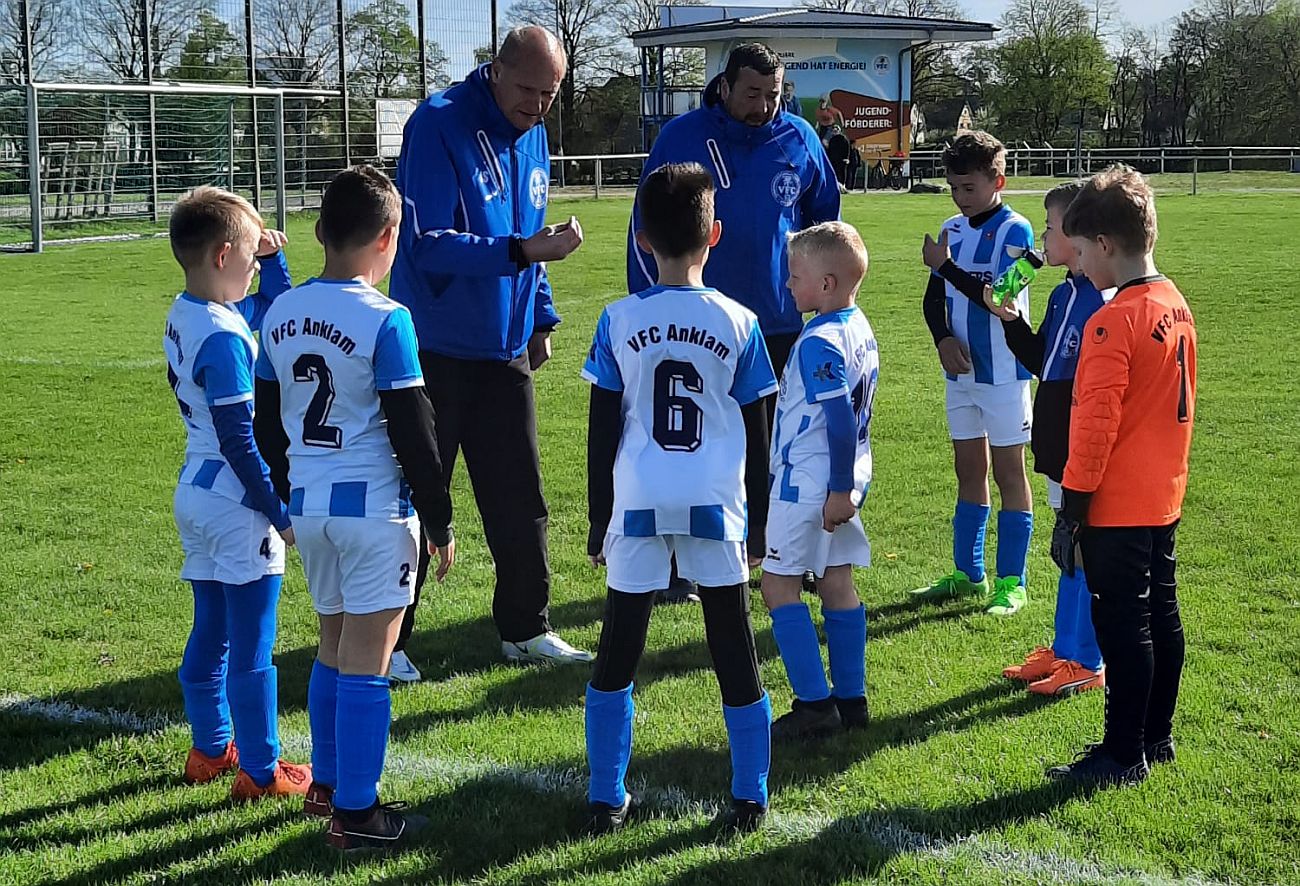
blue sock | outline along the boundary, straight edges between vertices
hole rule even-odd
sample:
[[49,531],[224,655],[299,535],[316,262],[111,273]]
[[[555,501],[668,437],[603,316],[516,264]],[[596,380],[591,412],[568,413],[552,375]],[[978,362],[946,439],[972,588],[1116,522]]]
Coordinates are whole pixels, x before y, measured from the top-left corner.
[[769,696],[765,692],[759,700],[750,704],[736,707],[724,705],[723,710],[729,740],[732,765],[732,794],[734,799],[755,801],[766,807],[768,803],[767,781],[771,760],[771,737],[772,711]]
[[955,509],[953,520],[953,556],[955,567],[965,573],[971,581],[977,582],[983,579],[985,571],[984,560],[985,534],[990,507],[965,501],[958,499]]
[[600,691],[588,684],[586,691],[585,719],[586,741],[590,778],[588,795],[589,803],[601,802],[619,808],[626,800],[625,778],[631,754],[633,725],[635,707],[632,696],[634,684],[630,683],[625,689],[614,691]]
[[1033,527],[1033,512],[1001,510],[998,515],[997,574],[1000,577],[1018,576],[1022,585],[1026,584],[1026,564]]
[[1092,600],[1083,569],[1076,569],[1076,593],[1078,598],[1075,634],[1077,651],[1075,660],[1085,667],[1094,670],[1099,670],[1103,664],[1103,658],[1097,642],[1096,634],[1091,615],[1092,607]]
[[278,723],[277,672],[271,661],[276,629],[276,613],[283,576],[268,575],[256,581],[240,585],[225,585],[227,631],[230,641],[228,692],[240,765],[258,785],[264,787],[271,783],[279,756]]
[[808,607],[802,602],[777,607],[771,611],[773,634],[777,644],[792,688],[797,698],[808,703],[827,699],[830,694],[822,662],[818,640]]
[[824,628],[826,634],[834,696],[843,699],[865,698],[865,660],[867,633],[865,606],[859,605],[856,609],[842,610],[829,610],[823,607]]
[[1062,573],[1059,578],[1054,620],[1054,635],[1052,650],[1058,659],[1075,660],[1078,653],[1076,631],[1079,600],[1076,585],[1082,573],[1076,569],[1075,577],[1071,578]]
[[193,747],[209,756],[219,756],[224,752],[233,735],[226,689],[228,647],[226,631],[225,599],[223,586],[219,582],[193,581],[194,621],[178,673],[187,718],[191,728]]
[[261,788],[271,784],[279,757],[279,747],[277,723],[277,668],[271,666],[254,671],[232,672],[229,678],[229,699],[236,730],[235,742],[239,755],[239,765]]
[[336,808],[349,811],[359,811],[371,807],[377,800],[377,787],[383,768],[391,718],[391,695],[387,676],[339,674],[338,681],[336,725],[337,781],[333,802]]
[[317,658],[313,665],[308,687],[308,711],[312,748],[312,780],[333,788],[337,782],[336,730],[339,674],[337,669],[324,665]]

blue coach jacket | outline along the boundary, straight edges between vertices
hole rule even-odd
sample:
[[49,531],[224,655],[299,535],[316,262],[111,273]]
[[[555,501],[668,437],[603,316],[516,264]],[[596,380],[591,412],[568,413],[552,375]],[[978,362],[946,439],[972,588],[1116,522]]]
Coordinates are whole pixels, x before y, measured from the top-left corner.
[[[669,121],[658,136],[643,170],[643,178],[660,165],[672,162],[698,162],[714,177],[716,215],[724,224],[720,243],[712,250],[704,271],[704,282],[755,312],[765,334],[795,333],[802,329],[802,318],[785,283],[788,277],[786,234],[840,217],[840,196],[832,165],[812,127],[801,118],[781,111],[770,124],[754,128],[732,118],[722,105],[718,92],[719,75],[705,89],[703,107]],[[636,293],[656,283],[657,271],[653,257],[639,250],[633,238],[641,223],[638,208],[634,205],[627,248],[628,290]]]
[[411,310],[421,349],[463,359],[509,360],[523,353],[534,330],[552,328],[559,322],[544,266],[534,264],[521,271],[508,257],[511,236],[530,237],[544,225],[549,183],[549,148],[543,124],[521,133],[502,114],[489,90],[489,64],[484,64],[461,83],[434,95],[418,106],[405,125],[396,181],[404,201],[397,257],[392,270],[391,296]]

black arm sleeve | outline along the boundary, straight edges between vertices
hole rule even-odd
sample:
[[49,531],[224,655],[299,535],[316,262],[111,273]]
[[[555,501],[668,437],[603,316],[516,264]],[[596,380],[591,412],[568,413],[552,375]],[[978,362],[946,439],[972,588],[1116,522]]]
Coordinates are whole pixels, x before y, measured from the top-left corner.
[[257,378],[255,382],[255,409],[253,422],[254,436],[259,450],[269,469],[272,483],[279,498],[287,504],[289,499],[288,465],[287,452],[289,441],[283,427],[281,416],[281,395],[278,382]]
[[958,291],[977,304],[982,309],[987,310],[983,300],[983,291],[985,284],[983,280],[956,266],[953,260],[949,259],[938,269],[938,274],[945,280],[953,285]]
[[604,539],[612,514],[614,494],[613,474],[617,451],[622,432],[622,394],[593,384],[590,398],[587,449],[587,472],[589,529],[587,552],[589,556],[598,556],[603,548]]
[[1046,343],[1041,329],[1035,334],[1024,317],[1018,316],[1014,321],[1003,320],[1002,325],[1008,347],[1019,362],[1033,375],[1041,377],[1046,355]]
[[452,504],[443,473],[438,448],[434,415],[432,405],[421,386],[379,391],[381,407],[387,421],[388,436],[404,476],[412,491],[412,499],[427,538],[440,548],[452,541]]
[[945,288],[943,279],[931,273],[923,301],[923,311],[926,323],[936,346],[945,338],[951,337],[952,333],[948,325]]
[[769,451],[770,441],[765,400],[759,399],[741,408],[746,431],[746,452],[745,483],[748,506],[748,551],[751,557],[763,557],[766,551],[765,531],[768,508],[769,486]]

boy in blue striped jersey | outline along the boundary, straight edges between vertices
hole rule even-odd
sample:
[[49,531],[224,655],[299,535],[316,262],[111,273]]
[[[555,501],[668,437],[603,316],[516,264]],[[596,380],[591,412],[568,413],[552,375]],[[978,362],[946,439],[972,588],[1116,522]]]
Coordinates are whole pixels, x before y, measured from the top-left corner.
[[[990,288],[985,287],[983,303],[1001,321],[1007,344],[1020,362],[1040,379],[1034,401],[1034,422],[1031,445],[1036,471],[1048,477],[1049,504],[1059,512],[1063,503],[1061,483],[1067,459],[1073,385],[1085,324],[1114,294],[1113,288],[1101,292],[1081,273],[1079,254],[1061,228],[1065,212],[1084,185],[1076,181],[1057,186],[1043,199],[1048,219],[1043,240],[1047,265],[1068,267],[1067,279],[1052,291],[1042,325],[1035,333],[1015,304],[993,305]],[[1004,668],[1003,676],[1027,683],[1031,694],[1062,696],[1104,686],[1101,656],[1091,618],[1091,596],[1081,568],[1059,577],[1055,617],[1055,636],[1051,647],[1036,647],[1022,664]]]
[[[183,775],[187,783],[206,783],[238,767],[231,795],[238,800],[306,793],[312,769],[279,760],[277,721],[277,671],[271,660],[286,544],[294,544],[293,528],[253,437],[254,364],[259,346],[253,336],[274,299],[291,286],[280,232],[265,230],[255,209],[243,197],[212,187],[201,187],[180,198],[168,223],[172,252],[185,273],[185,290],[175,299],[168,314],[163,342],[170,381],[187,434],[185,456],[174,498],[174,516],[185,557],[180,576],[193,586],[194,621],[178,674],[193,740]],[[259,292],[249,297],[247,290],[260,268]]]
[[[983,289],[1034,244],[1030,223],[1001,202],[1005,180],[1005,147],[984,131],[962,134],[944,153],[947,180],[960,213],[945,221],[937,241],[926,234],[922,258],[932,272],[924,300],[924,313],[946,375],[946,407],[959,491],[953,519],[954,570],[927,586],[911,591],[915,597],[931,599],[983,595],[987,613],[1012,615],[1026,604],[1025,567],[1033,523],[1029,485],[1024,466],[1024,449],[1031,432],[1030,374],[1009,350],[1003,330],[982,303]],[[1000,494],[996,575],[991,589],[984,567],[984,539],[990,508],[988,477],[990,463]],[[1013,301],[1024,316],[1030,311],[1027,287]]]
[[[843,222],[825,222],[789,236],[789,286],[799,312],[815,311],[794,345],[781,380],[770,454],[770,485],[762,593],[772,617],[774,635],[795,696],[791,711],[773,723],[773,741],[818,738],[841,727],[862,728],[868,721],[865,681],[866,613],[853,582],[853,566],[870,566],[870,548],[858,512],[872,480],[872,456],[869,430],[879,369],[877,345],[871,326],[854,302],[868,265],[867,252],[857,231]],[[810,610],[800,597],[805,571],[815,575],[829,654],[831,682],[828,686]]]

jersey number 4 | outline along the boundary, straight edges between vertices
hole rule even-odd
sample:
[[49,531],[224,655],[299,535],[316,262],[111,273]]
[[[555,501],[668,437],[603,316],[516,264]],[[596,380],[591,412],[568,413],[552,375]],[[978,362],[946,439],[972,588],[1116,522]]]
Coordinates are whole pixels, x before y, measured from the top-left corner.
[[322,355],[311,353],[303,353],[293,364],[294,380],[298,382],[316,382],[317,388],[304,414],[302,437],[304,444],[317,447],[339,449],[342,445],[342,428],[326,424],[335,396],[331,371]]
[[662,360],[655,369],[653,411],[653,438],[664,450],[690,452],[699,448],[702,443],[703,411],[693,398],[682,392],[703,393],[703,380],[697,369],[689,362],[674,360]]

